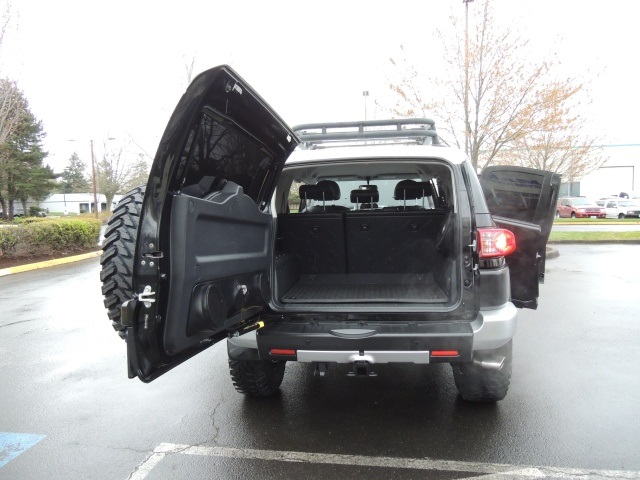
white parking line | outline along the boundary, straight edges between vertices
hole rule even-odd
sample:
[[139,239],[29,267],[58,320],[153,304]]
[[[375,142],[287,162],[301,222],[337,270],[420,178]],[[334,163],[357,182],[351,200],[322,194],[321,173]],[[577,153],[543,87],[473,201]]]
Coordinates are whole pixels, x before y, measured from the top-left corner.
[[484,480],[514,478],[518,479],[551,477],[555,478],[576,479],[640,479],[640,471],[608,470],[523,466],[504,464],[495,464],[413,458],[381,457],[329,454],[306,452],[264,450],[224,447],[209,447],[162,443],[156,447],[152,453],[130,476],[128,480],[144,480],[150,472],[165,456],[175,454],[257,460],[319,464],[344,465],[366,467],[380,467],[425,470],[469,472],[473,474],[465,479],[480,479]]

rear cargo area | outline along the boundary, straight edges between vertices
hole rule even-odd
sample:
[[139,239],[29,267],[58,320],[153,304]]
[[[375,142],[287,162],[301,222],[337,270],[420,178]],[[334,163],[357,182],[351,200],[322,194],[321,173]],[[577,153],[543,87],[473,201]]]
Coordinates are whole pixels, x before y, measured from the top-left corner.
[[452,280],[455,276],[454,262],[435,244],[448,216],[454,215],[450,209],[422,209],[410,211],[370,211],[364,210],[330,213],[291,213],[278,215],[277,226],[275,300],[286,305],[305,304],[378,304],[391,303],[398,304],[417,303],[442,304],[452,301]]
[[283,303],[317,303],[321,302],[344,303],[371,302],[443,302],[447,301],[447,296],[434,280],[431,274],[400,275],[396,274],[377,274],[373,275],[353,274],[341,274],[311,275],[306,274],[299,276],[299,280],[282,298]]

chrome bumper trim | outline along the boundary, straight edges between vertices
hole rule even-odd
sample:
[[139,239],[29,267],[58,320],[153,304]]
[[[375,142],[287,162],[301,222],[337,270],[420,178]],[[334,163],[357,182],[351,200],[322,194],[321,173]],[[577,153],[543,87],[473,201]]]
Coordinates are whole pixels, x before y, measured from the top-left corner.
[[425,364],[429,364],[429,351],[368,351],[363,352],[355,351],[315,351],[297,350],[297,360],[300,362],[332,362],[344,364],[350,364],[356,362],[367,362],[371,364],[390,363],[404,363]]

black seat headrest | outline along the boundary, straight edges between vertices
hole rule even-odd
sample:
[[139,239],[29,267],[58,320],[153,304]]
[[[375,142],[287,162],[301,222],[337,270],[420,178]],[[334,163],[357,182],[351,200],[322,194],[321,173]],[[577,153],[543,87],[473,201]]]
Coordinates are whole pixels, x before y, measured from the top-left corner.
[[360,186],[360,188],[356,190],[352,190],[350,196],[350,201],[353,203],[373,203],[379,201],[379,193],[377,187],[373,185],[369,186],[363,185],[365,186]]
[[309,184],[301,185],[299,188],[299,194],[300,198],[312,200],[317,200],[332,201],[340,199],[340,189],[338,185],[335,181],[323,180],[314,185]]
[[413,200],[432,195],[432,188],[430,183],[426,182],[418,182],[408,179],[399,182],[394,189],[394,200]]

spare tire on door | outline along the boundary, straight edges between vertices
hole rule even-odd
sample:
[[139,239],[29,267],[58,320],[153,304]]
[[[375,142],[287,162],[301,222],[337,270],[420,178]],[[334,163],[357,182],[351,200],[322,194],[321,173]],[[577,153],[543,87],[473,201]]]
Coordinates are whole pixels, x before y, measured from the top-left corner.
[[125,338],[126,328],[121,325],[120,320],[121,315],[120,307],[123,302],[134,297],[132,281],[136,243],[139,222],[144,195],[146,187],[142,186],[131,190],[124,195],[114,210],[108,222],[101,259],[101,268],[100,278],[102,282],[102,293],[104,297],[104,304],[108,311],[108,317],[112,321],[112,325],[121,338]]

